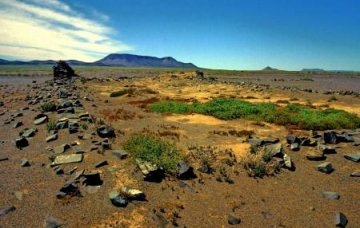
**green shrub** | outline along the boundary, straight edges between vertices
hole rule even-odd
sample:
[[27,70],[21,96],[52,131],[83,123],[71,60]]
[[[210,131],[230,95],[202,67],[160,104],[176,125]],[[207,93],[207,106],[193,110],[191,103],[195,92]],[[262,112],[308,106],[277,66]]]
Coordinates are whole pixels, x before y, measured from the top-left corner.
[[176,113],[180,114],[189,113],[196,113],[213,116],[222,119],[227,120],[241,118],[257,121],[263,121],[287,126],[294,125],[301,129],[312,130],[338,129],[345,128],[351,129],[360,127],[360,118],[354,114],[349,113],[341,110],[331,109],[322,110],[296,104],[289,104],[283,108],[273,103],[251,103],[247,101],[235,99],[216,99],[205,103],[186,103],[178,101],[162,101],[151,104],[150,109],[155,112],[166,113]]
[[177,164],[182,158],[182,157],[178,149],[172,144],[159,138],[160,137],[144,134],[135,135],[130,138],[124,145],[124,149],[133,155],[136,159],[140,159],[157,165],[163,168],[165,172],[172,174],[176,173]]
[[56,130],[56,121],[52,120],[49,120],[47,123],[46,127],[48,132],[50,132],[52,130]]

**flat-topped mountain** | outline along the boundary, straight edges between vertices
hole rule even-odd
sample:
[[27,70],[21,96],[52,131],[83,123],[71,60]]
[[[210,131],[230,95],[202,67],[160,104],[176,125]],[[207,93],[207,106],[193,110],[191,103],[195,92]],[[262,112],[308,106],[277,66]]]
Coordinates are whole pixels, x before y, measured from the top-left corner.
[[[75,60],[68,60],[67,62],[71,65],[78,65],[101,66],[112,66],[135,67],[158,67],[181,68],[196,68],[198,67],[191,63],[184,63],[177,60],[171,57],[165,57],[161,58],[149,56],[145,56],[128,54],[109,54],[109,55],[97,61],[93,62],[86,62]],[[51,65],[55,64],[56,60],[43,60],[21,61],[11,61],[0,59],[0,65]]]

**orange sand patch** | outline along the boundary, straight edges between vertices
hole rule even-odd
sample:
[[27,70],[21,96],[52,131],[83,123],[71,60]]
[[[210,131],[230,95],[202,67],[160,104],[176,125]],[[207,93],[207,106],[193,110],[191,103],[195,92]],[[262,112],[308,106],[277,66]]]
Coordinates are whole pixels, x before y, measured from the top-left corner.
[[189,115],[173,115],[165,117],[165,120],[171,122],[177,122],[191,124],[197,124],[212,125],[210,126],[217,125],[222,125],[226,124],[226,121],[220,120],[214,117],[198,114],[191,114]]
[[234,155],[237,161],[240,161],[250,150],[250,144],[248,143],[239,143],[235,144],[226,144],[220,145],[220,148],[225,149],[232,149]]

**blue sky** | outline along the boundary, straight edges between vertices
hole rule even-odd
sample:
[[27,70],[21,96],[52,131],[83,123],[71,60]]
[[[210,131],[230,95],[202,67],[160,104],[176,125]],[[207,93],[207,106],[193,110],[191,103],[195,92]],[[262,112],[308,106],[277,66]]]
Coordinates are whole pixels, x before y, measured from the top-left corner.
[[[12,33],[7,38],[18,42],[6,42],[0,31],[0,56],[13,59],[26,58],[70,58],[91,61],[103,56],[110,52],[129,53],[162,57],[171,56],[181,61],[192,62],[198,66],[211,68],[256,70],[269,66],[281,69],[294,70],[305,68],[314,68],[352,70],[360,70],[360,0],[354,0],[237,0],[95,0],[62,1],[52,0],[17,0],[9,6],[10,0],[0,0],[0,9],[7,10],[0,13],[0,26],[4,24],[10,27],[11,15],[4,19],[4,15],[17,13],[27,19],[23,21],[24,29],[34,16],[38,19],[32,26],[44,25],[45,29],[35,32],[38,39],[34,40],[34,28],[29,29],[29,36],[14,37],[14,32],[2,28],[2,33]],[[69,18],[72,23],[61,21],[61,17],[55,17],[50,13],[41,11],[41,7]],[[32,6],[36,9],[28,10],[27,6]],[[74,23],[81,25],[74,29]],[[44,39],[40,34],[45,34]]]

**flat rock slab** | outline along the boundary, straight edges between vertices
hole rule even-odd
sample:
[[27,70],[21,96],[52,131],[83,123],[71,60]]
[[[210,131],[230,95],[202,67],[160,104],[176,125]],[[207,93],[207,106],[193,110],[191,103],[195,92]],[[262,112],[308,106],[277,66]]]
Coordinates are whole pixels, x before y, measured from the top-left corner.
[[70,146],[69,144],[63,144],[54,148],[54,152],[57,154],[64,153],[68,148],[69,150]]
[[306,158],[311,161],[321,161],[326,159],[326,155],[325,157],[323,153],[315,152],[309,152],[308,154],[307,152]]
[[329,174],[334,170],[331,163],[329,162],[325,162],[317,166],[317,170],[321,172]]
[[337,192],[322,192],[321,194],[323,198],[337,200],[341,197],[340,196]]
[[43,117],[36,119],[34,122],[33,121],[34,125],[39,125],[46,122],[48,119],[48,117],[47,116],[43,116]]
[[351,177],[360,177],[360,170],[356,171],[350,174]]
[[55,141],[58,137],[58,135],[57,134],[53,134],[51,135],[46,138],[46,142]]
[[127,158],[128,154],[126,151],[122,150],[118,149],[120,150],[113,150],[112,153],[113,155],[117,157],[117,158],[121,160]]
[[358,153],[346,155],[344,155],[345,158],[352,161],[356,162],[360,162],[360,152],[358,152]]
[[83,162],[82,161],[83,159],[83,155],[81,154],[71,154],[69,155],[60,155],[55,158],[54,163],[56,165],[71,163]]

